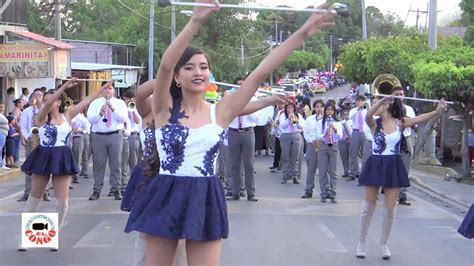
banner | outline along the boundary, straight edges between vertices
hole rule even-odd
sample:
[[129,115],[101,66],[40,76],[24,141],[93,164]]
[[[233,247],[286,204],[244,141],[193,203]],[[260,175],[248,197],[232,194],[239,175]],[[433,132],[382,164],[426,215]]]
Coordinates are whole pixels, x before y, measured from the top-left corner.
[[48,77],[49,67],[49,53],[46,45],[22,44],[4,44],[0,46],[0,77],[22,78]]

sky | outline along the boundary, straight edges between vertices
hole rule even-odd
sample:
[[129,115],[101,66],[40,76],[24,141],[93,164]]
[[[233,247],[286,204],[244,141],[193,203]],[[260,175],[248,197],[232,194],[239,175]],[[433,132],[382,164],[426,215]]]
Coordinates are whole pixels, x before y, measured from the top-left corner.
[[[365,6],[375,6],[384,14],[388,11],[395,13],[403,20],[407,17],[406,25],[413,26],[416,24],[416,12],[407,13],[409,9],[414,10],[426,11],[429,0],[365,0]],[[438,10],[442,10],[438,14],[438,25],[442,26],[455,18],[460,16],[460,9],[458,5],[461,0],[437,0]],[[303,8],[312,5],[317,5],[323,3],[323,0],[295,0],[288,4],[289,0],[255,0],[257,3],[270,6],[285,5],[289,5],[298,8]],[[426,19],[426,14],[421,14],[418,25],[424,27]]]

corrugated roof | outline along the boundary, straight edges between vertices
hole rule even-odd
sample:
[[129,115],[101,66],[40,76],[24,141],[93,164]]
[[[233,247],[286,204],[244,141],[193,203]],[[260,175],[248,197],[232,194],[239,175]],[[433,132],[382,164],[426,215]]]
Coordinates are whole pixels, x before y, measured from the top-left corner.
[[135,66],[120,65],[106,64],[91,63],[75,62],[71,62],[71,69],[76,70],[80,70],[97,71],[101,70],[122,69],[140,69],[145,67]]
[[42,35],[27,31],[7,31],[7,34],[11,34],[19,37],[26,38],[46,44],[50,46],[52,46],[59,49],[71,49],[75,47],[71,45],[70,44],[47,37]]

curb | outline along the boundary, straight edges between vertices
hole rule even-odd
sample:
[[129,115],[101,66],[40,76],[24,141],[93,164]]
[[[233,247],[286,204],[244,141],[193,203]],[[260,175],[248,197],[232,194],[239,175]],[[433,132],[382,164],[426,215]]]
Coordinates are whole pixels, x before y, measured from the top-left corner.
[[19,168],[16,169],[12,169],[4,171],[3,170],[0,174],[0,183],[8,181],[12,179],[19,178],[22,172]]
[[470,205],[468,204],[451,197],[452,196],[447,195],[436,190],[431,187],[427,184],[419,177],[415,175],[411,175],[409,179],[422,188],[429,191],[429,192],[433,193],[437,196],[442,200],[448,200],[468,209],[470,208]]

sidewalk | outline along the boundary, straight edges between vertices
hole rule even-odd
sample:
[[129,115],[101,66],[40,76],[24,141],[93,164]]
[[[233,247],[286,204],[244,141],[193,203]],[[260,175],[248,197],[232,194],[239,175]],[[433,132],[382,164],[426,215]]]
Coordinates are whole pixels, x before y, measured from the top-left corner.
[[474,185],[458,183],[455,177],[456,171],[446,167],[434,167],[414,164],[410,171],[410,176],[411,182],[431,192],[444,199],[455,203],[468,209],[474,201]]

